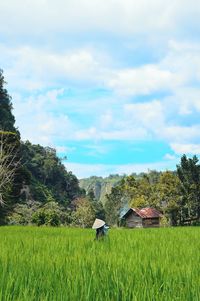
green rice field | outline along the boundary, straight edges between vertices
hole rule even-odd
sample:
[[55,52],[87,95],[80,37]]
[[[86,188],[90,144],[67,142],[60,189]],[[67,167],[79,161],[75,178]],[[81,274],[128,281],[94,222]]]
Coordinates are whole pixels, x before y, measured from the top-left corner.
[[101,300],[124,301],[148,301],[152,300],[167,301],[179,300],[184,301],[200,301],[200,228],[196,227],[128,230],[130,229],[111,229],[107,238],[103,241],[94,241],[95,232],[92,230],[60,228],[14,227],[0,227],[0,301],[16,300],[21,301],[59,300],[96,301]]

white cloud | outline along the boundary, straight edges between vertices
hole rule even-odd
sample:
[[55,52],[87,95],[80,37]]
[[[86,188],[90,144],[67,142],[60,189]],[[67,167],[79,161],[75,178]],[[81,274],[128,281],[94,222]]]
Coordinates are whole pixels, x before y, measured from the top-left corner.
[[[92,110],[80,114],[80,120],[75,119],[71,120],[71,112],[68,108],[68,101],[63,98],[64,89],[57,89],[23,99],[19,94],[14,94],[13,100],[15,109],[14,112],[23,139],[27,139],[36,142],[55,144],[55,140],[76,141],[88,140],[87,141],[99,142],[103,140],[128,141],[151,140],[155,139],[164,140],[170,143],[192,143],[200,138],[200,124],[187,126],[180,124],[174,119],[171,125],[171,115],[169,111],[174,104],[172,100],[167,99],[163,101],[154,100],[150,102],[121,104],[117,109],[114,108],[107,110],[99,116],[99,105],[102,111],[101,103],[96,103]],[[95,117],[90,127],[86,127],[85,122],[85,118]],[[84,104],[90,108],[89,103],[93,100],[84,100]],[[176,103],[175,115],[180,111],[180,107]]]
[[[102,82],[101,75],[102,72],[98,60],[89,49],[75,49],[62,54],[39,49],[40,48],[26,47],[21,47],[13,49],[5,48],[2,47],[2,50],[7,59],[13,62],[6,69],[6,77],[12,88],[12,90],[35,90],[55,86],[61,86],[69,84],[70,81],[81,81],[85,83],[89,81],[91,83],[97,81]],[[8,51],[9,55],[4,53]]]
[[62,154],[67,153],[71,153],[75,151],[76,151],[76,147],[62,146],[57,146],[55,147],[57,152]]
[[187,87],[182,87],[175,90],[173,95],[164,99],[164,104],[165,110],[168,110],[168,114],[172,113],[173,111],[176,115],[180,115],[182,117],[191,115],[191,116],[195,113],[200,113],[200,89],[197,88],[199,87],[191,87],[185,86]]
[[113,115],[111,111],[107,111],[101,115],[100,118],[100,124],[101,128],[105,129],[110,127],[114,121]]
[[108,86],[113,89],[121,95],[129,96],[134,95],[147,95],[154,92],[164,90],[164,91],[173,89],[181,83],[181,78],[176,74],[174,74],[166,69],[167,70],[162,70],[159,66],[153,65],[147,65],[142,67],[134,69],[128,69],[117,71],[109,81],[108,79]]
[[105,146],[101,144],[89,144],[84,146],[87,150],[88,148],[88,153],[86,153],[90,156],[97,157],[99,157],[99,155],[101,156],[107,153],[109,148],[110,147]]
[[185,144],[177,143],[173,143],[172,142],[171,147],[177,155],[178,154],[188,154],[192,155],[190,154],[196,155],[194,154],[199,155],[200,153],[200,144]]
[[57,90],[51,90],[41,94],[34,96],[33,95],[27,98],[22,98],[21,94],[14,94],[13,100],[14,108],[14,114],[16,117],[16,125],[20,129],[22,140],[29,140],[34,143],[39,143],[46,146],[46,145],[55,146],[55,141],[61,139],[66,140],[71,138],[72,139],[74,131],[77,131],[76,125],[71,120],[66,112],[62,112],[62,110],[58,110],[58,114],[55,114],[55,110],[59,105],[59,98],[63,93],[62,88]]
[[[12,90],[32,90],[43,89],[49,87],[60,87],[67,86],[74,83],[78,86],[84,85],[108,88],[123,97],[142,95],[149,95],[155,92],[170,91],[174,94],[179,91],[184,87],[190,86],[193,80],[200,82],[200,65],[199,54],[200,44],[191,44],[190,47],[186,44],[170,40],[168,52],[164,58],[154,64],[146,64],[133,68],[127,68],[111,66],[108,54],[100,52],[97,48],[83,47],[60,52],[43,49],[39,47],[25,46],[11,48],[0,45],[2,65],[5,66],[7,80]],[[183,107],[182,112],[184,114],[189,113],[188,109]],[[200,106],[196,101],[196,108]]]
[[74,139],[81,140],[98,140],[100,138],[99,135],[99,134],[96,128],[95,127],[91,127],[85,130],[80,130],[76,132],[74,137],[76,138]]
[[167,126],[166,124],[165,128],[161,129],[163,131],[159,134],[164,138],[168,140],[170,142],[187,143],[187,142],[196,140],[200,138],[200,123],[199,125],[185,126],[176,125],[172,126]]
[[163,109],[163,107],[161,101],[155,100],[153,100],[153,101],[141,103],[126,104],[124,105],[125,119],[129,121],[129,124],[133,126],[131,127],[137,128],[138,126],[143,127],[147,130],[150,131],[157,132],[160,128],[164,126],[165,122],[165,115]]
[[164,33],[168,32],[172,34],[177,31],[183,31],[183,25],[189,23],[194,26],[198,27],[199,23],[198,17],[200,10],[200,4],[195,0],[188,1],[186,0],[177,0],[173,3],[169,0],[164,1],[162,0],[125,0],[92,0],[94,1],[86,0],[57,0],[56,2],[51,0],[37,0],[33,1],[19,0],[0,1],[1,21],[1,32],[8,34],[33,34],[38,36],[48,31],[51,35],[61,31],[69,33],[71,32],[97,31],[104,31],[119,34],[151,33],[160,32]]
[[180,77],[180,81],[182,79],[183,82],[191,84],[193,80],[194,81],[200,81],[200,62],[199,58],[200,44],[199,42],[197,43],[189,41],[187,42],[182,42],[174,40],[170,40],[168,44],[168,51],[165,57],[161,60],[159,64],[161,68],[165,68],[174,74]]
[[[20,128],[21,135],[23,140],[29,140],[34,143],[38,144],[39,143],[46,146],[47,145],[53,146],[55,144],[55,140],[60,139],[66,140],[66,137],[72,137],[73,130],[73,125],[69,118],[65,115],[60,114],[56,117],[49,113],[39,113],[41,114],[32,115],[32,119],[31,122],[24,117],[21,121]],[[26,124],[26,126],[23,125]]]
[[164,157],[164,159],[169,160],[175,160],[176,158],[176,156],[171,154],[169,154],[167,153]]
[[[200,26],[199,14],[200,10],[200,4],[195,0],[179,0],[175,1],[151,0],[136,1],[132,0],[72,0],[67,1],[37,0],[33,1],[17,0],[0,1],[1,18],[0,23],[0,34],[2,38],[0,63],[5,71],[6,79],[9,83],[8,90],[12,92],[15,116],[23,139],[29,139],[33,142],[54,145],[56,140],[85,140],[97,142],[101,140],[135,141],[143,139],[160,140],[168,142],[177,154],[184,150],[198,153],[199,149],[196,143],[200,137],[200,123],[197,118],[200,111],[200,61],[199,56],[200,42],[192,42],[196,29]],[[139,62],[134,58],[135,52],[128,57],[123,53],[126,42],[137,44],[139,39],[146,41],[143,46],[153,43],[156,50],[151,63],[147,54],[143,63],[138,52]],[[87,97],[67,98],[60,101],[60,97],[65,97],[66,89],[73,86],[75,90],[82,87],[90,89],[103,88],[110,92],[110,98]],[[116,57],[113,49],[106,48],[106,42],[110,37],[116,39],[116,44],[120,53]],[[185,24],[189,25],[192,32],[185,37],[183,43],[183,32],[186,28]],[[170,97],[161,96],[154,100],[153,93],[161,94],[169,91]],[[145,51],[141,47],[141,57],[145,55]],[[100,152],[104,150],[100,147],[93,151]],[[106,31],[107,36],[104,42],[102,37]],[[84,32],[87,36],[89,42],[85,42]],[[137,97],[143,95],[141,104]],[[171,159],[168,153],[165,158]]]
[[123,164],[119,165],[99,164],[85,164],[70,162],[65,163],[65,165],[68,171],[72,171],[75,175],[76,174],[79,179],[88,177],[92,176],[92,175],[105,177],[111,174],[122,174],[120,175],[127,174],[144,172],[148,172],[150,170],[167,170],[171,169],[172,171],[175,167],[175,164],[178,163],[174,160],[166,160],[168,161],[152,163],[136,164]]
[[102,164],[83,164],[70,162],[66,162],[68,163],[65,163],[66,168],[68,171],[72,171],[79,179],[92,176],[92,175],[99,176],[107,176],[107,175],[115,173],[115,166],[106,165]]
[[121,141],[132,140],[142,140],[149,137],[147,132],[146,129],[138,126],[137,128],[130,128],[110,129],[106,130],[108,131],[103,131],[100,129],[93,127],[83,130],[79,130],[75,133],[74,138],[76,140],[91,140],[95,141],[106,140],[117,140]]

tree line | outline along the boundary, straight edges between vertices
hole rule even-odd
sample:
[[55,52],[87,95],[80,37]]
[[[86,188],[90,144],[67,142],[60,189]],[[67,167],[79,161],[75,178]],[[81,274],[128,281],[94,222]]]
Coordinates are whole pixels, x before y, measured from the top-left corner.
[[185,155],[183,155],[177,167],[176,171],[168,171],[162,172],[152,171],[142,174],[140,178],[136,178],[132,175],[123,178],[119,184],[112,188],[111,193],[107,196],[107,200],[105,204],[106,218],[110,224],[120,224],[120,218],[126,209],[131,207],[134,208],[153,207],[161,211],[165,217],[164,219],[167,224],[175,226],[180,225],[197,225],[200,221],[200,165],[197,157],[189,158]]

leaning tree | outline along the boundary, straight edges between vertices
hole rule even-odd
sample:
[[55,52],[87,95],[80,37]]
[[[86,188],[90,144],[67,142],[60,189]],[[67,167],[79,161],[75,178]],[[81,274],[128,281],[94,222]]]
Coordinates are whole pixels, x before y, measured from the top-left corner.
[[19,151],[20,141],[19,143],[18,135],[15,133],[3,131],[0,131],[0,203],[1,205],[5,205],[6,196],[12,186],[16,172],[18,169],[20,164]]

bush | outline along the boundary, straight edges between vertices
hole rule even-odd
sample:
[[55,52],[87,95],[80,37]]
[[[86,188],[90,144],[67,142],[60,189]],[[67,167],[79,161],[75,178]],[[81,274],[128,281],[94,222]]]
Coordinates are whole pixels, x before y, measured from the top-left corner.
[[160,221],[160,226],[163,227],[169,227],[170,225],[169,221],[166,216],[163,216]]
[[19,204],[15,206],[14,211],[8,218],[8,220],[9,224],[16,225],[27,225],[32,223],[32,217],[34,213],[38,208],[39,207],[39,203],[35,202],[35,203],[30,205],[26,204]]
[[45,211],[44,209],[40,209],[38,210],[33,214],[32,221],[34,223],[38,226],[45,225],[45,215],[46,217]]
[[27,225],[28,223],[28,222],[25,218],[25,217],[17,213],[13,213],[12,215],[8,217],[8,223],[11,225]]
[[39,209],[34,213],[32,218],[32,222],[39,226],[44,225],[55,226],[59,226],[61,222],[61,213],[62,213],[57,206],[57,204],[53,202],[49,203],[47,203],[44,207]]
[[45,225],[55,226],[59,226],[60,224],[60,217],[58,213],[58,212],[48,209],[50,210],[45,210]]

